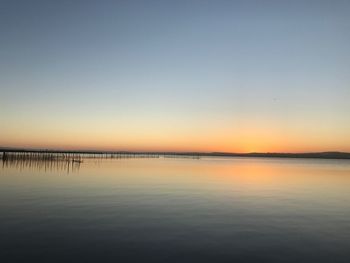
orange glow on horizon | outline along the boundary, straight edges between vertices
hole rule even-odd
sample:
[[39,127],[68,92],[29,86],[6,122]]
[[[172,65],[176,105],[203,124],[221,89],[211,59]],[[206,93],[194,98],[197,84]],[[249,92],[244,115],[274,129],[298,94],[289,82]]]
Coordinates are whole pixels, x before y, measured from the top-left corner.
[[20,126],[5,130],[0,138],[0,146],[5,147],[52,149],[81,150],[134,151],[168,151],[191,152],[235,152],[239,153],[254,152],[308,152],[339,151],[350,152],[350,142],[344,143],[348,141],[346,132],[340,130],[335,133],[331,130],[320,130],[316,133],[299,128],[283,128],[272,123],[257,123],[253,124],[241,123],[239,127],[203,124],[199,127],[180,126],[175,128],[166,125],[144,128],[149,126],[133,126],[125,128],[119,128],[114,125],[107,127],[101,124],[92,130],[92,125],[79,126],[79,129],[74,126],[58,126],[39,128],[34,124],[25,129]]
[[150,141],[146,143],[141,141],[135,142],[117,143],[119,142],[102,142],[98,140],[69,140],[54,143],[47,141],[42,142],[40,141],[19,141],[0,144],[3,147],[28,148],[49,149],[76,150],[90,150],[113,151],[141,151],[188,152],[230,152],[237,153],[260,152],[288,152],[292,153],[305,152],[340,151],[350,152],[350,147],[345,145],[319,145],[310,143],[302,145],[292,141],[283,144],[282,140],[267,141],[263,139],[255,141],[249,138],[245,140],[234,139],[228,140],[223,139],[219,141],[206,141],[208,142],[195,141],[191,143],[190,140],[185,140],[173,142],[166,142],[158,143]]

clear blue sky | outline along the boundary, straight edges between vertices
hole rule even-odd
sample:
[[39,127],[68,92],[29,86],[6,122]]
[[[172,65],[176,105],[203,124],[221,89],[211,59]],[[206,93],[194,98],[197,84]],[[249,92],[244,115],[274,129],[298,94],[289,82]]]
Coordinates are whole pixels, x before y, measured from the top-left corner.
[[350,150],[350,1],[116,1],[0,1],[0,145],[9,146],[63,148],[140,149],[251,151],[283,151]]

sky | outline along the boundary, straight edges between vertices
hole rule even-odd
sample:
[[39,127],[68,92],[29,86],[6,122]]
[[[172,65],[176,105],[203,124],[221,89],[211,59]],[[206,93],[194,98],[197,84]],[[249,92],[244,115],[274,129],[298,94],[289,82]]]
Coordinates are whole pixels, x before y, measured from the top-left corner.
[[313,151],[350,151],[350,1],[335,0],[325,1],[250,1],[194,1],[190,0],[162,1],[35,1],[0,0],[0,146],[57,149],[139,150],[146,151],[298,152]]

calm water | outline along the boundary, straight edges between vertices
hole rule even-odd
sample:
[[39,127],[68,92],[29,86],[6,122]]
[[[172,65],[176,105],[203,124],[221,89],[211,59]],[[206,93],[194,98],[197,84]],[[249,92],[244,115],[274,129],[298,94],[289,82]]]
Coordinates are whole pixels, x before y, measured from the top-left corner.
[[207,262],[350,262],[350,160],[324,160],[229,158],[177,159],[158,158],[160,159],[88,160],[69,168],[65,164],[1,163],[0,172],[0,262]]

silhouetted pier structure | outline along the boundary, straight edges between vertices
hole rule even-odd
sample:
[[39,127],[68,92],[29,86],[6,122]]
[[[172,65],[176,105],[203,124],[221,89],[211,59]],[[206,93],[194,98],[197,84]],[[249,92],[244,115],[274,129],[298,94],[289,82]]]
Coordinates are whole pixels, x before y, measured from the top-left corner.
[[30,168],[37,170],[62,171],[66,171],[67,173],[77,171],[80,169],[80,165],[84,159],[119,159],[142,158],[158,158],[162,157],[167,158],[192,158],[199,159],[200,157],[196,155],[191,155],[178,153],[142,152],[108,152],[86,151],[59,151],[37,150],[11,150],[0,150],[0,158],[3,168],[10,167],[15,167],[19,169]]
[[118,152],[114,152],[80,151],[65,151],[29,150],[7,150],[1,152],[1,159],[4,161],[27,160],[50,161],[57,161],[76,162],[78,163],[83,162],[83,159],[117,159],[140,158],[157,158],[161,157],[168,158],[188,158],[199,159],[201,155],[194,153],[187,153],[165,152],[124,152],[120,151]]

